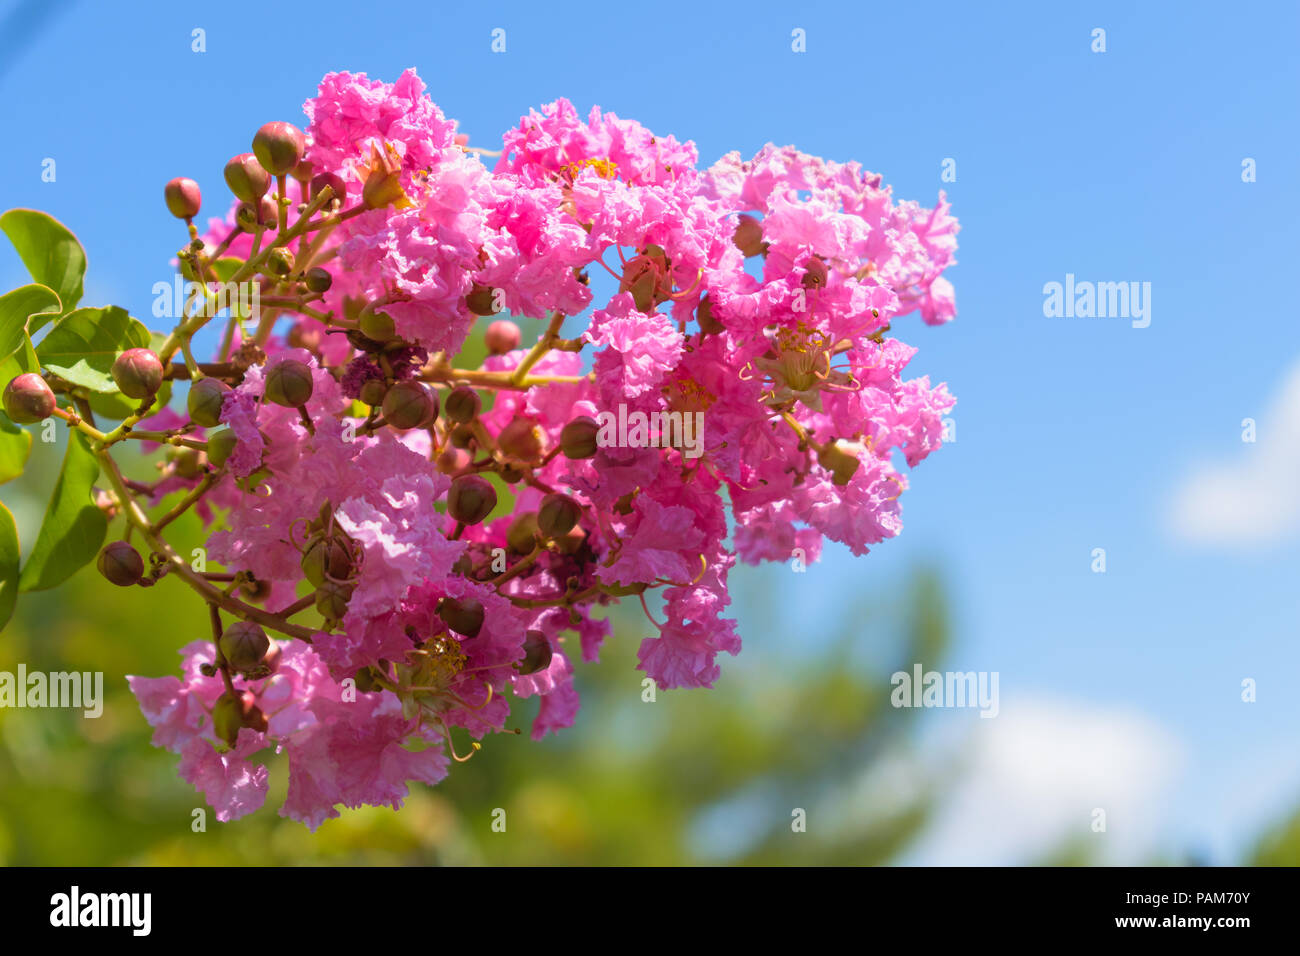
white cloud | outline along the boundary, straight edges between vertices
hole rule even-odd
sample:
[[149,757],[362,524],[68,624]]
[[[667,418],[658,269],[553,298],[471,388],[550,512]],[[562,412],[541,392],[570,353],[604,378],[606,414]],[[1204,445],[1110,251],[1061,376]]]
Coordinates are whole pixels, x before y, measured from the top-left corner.
[[[1012,865],[1036,862],[1068,843],[1078,842],[1096,853],[1096,861],[1111,864],[1137,863],[1149,859],[1164,834],[1168,792],[1183,760],[1179,740],[1142,714],[1050,700],[1006,701],[998,718],[969,722],[959,751],[961,766],[932,766],[931,776],[952,787],[919,841],[901,862],[928,865]],[[1105,810],[1106,832],[1092,830],[1094,808]]]
[[1183,539],[1209,544],[1253,545],[1282,540],[1300,532],[1300,361],[1288,373],[1265,415],[1258,420],[1255,443],[1243,442],[1235,461],[1204,465],[1187,477],[1175,492],[1169,517],[1172,530]]

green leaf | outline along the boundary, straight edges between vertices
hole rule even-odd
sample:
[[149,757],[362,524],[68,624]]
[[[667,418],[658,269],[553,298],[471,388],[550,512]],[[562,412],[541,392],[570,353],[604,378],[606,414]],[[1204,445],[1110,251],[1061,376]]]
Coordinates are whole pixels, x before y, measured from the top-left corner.
[[[14,290],[0,297],[0,358],[5,358],[17,352],[29,338],[29,318],[40,316],[55,317],[63,311],[57,294],[46,286],[35,284],[30,284]],[[45,318],[36,324],[38,328],[45,323]]]
[[19,542],[15,522],[7,507],[0,503],[0,632],[4,629],[11,617],[17,600],[19,573]]
[[32,438],[30,432],[14,424],[5,416],[0,416],[0,484],[6,483],[22,474],[32,443]]
[[19,581],[19,591],[44,590],[58,585],[95,558],[106,534],[107,522],[102,512],[92,503],[91,496],[94,482],[99,475],[99,465],[83,434],[71,430],[62,468],[32,551],[22,569]]
[[[120,393],[108,393],[92,392],[89,396],[89,403],[93,412],[98,416],[111,420],[120,421],[131,415],[135,414],[141,404],[140,400],[130,399]],[[169,403],[172,392],[172,381],[166,380],[156,394],[150,409],[145,417],[158,413]]]
[[117,390],[110,373],[113,362],[120,353],[130,348],[145,347],[150,344],[150,336],[146,327],[118,306],[77,309],[58,320],[36,349],[36,353],[43,366],[71,382],[99,392],[113,392]]
[[245,264],[244,260],[233,257],[223,257],[209,264],[214,277],[222,283],[229,282],[236,272]]
[[[73,309],[81,299],[86,262],[84,250],[74,235],[58,221],[44,213],[28,209],[12,209],[0,216],[0,229],[6,233],[35,281],[50,288],[57,294],[64,314]],[[35,332],[43,325],[43,321],[30,331]]]

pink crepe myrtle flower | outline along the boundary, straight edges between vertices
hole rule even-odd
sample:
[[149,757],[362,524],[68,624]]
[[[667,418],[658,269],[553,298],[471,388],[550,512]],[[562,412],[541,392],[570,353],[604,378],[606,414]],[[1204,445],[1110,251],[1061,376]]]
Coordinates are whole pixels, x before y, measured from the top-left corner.
[[[237,226],[237,203],[198,234],[205,267],[240,268],[274,304],[259,317],[231,313],[213,369],[229,386],[219,418],[236,440],[227,457],[191,474],[165,469],[140,502],[190,495],[207,525],[206,560],[220,571],[182,573],[212,607],[218,630],[239,620],[264,622],[275,642],[266,666],[238,669],[218,651],[219,632],[184,646],[180,676],[128,678],[157,745],[179,755],[179,770],[226,822],[260,809],[270,789],[265,752],[288,756],[288,795],[279,813],[315,829],[348,807],[402,805],[413,782],[433,785],[500,733],[522,733],[517,701],[538,698],[531,738],[563,731],[579,718],[582,668],[596,664],[612,629],[605,609],[624,599],[640,603],[654,628],[637,649],[638,667],[661,688],[711,688],[741,644],[727,582],[737,562],[818,562],[827,539],[858,554],[899,533],[907,473],[940,448],[955,400],[946,385],[906,373],[916,350],[896,334],[953,320],[957,222],[943,193],[932,207],[895,197],[880,175],[774,144],[701,167],[695,145],[595,107],[584,115],[563,98],[531,111],[505,133],[490,167],[409,70],[391,83],[348,72],[328,74],[306,104],[305,153],[283,196],[289,223],[312,214],[311,229],[283,239],[269,222],[255,236]],[[266,400],[267,377],[287,361],[309,369],[312,394],[300,408]],[[200,446],[215,433],[168,409],[139,424],[165,443]],[[212,711],[231,688],[253,707],[239,731],[216,736]],[[336,202],[312,199],[317,176],[333,185]],[[644,428],[618,431],[607,422],[642,415]],[[278,249],[279,273],[267,274],[268,249]]]

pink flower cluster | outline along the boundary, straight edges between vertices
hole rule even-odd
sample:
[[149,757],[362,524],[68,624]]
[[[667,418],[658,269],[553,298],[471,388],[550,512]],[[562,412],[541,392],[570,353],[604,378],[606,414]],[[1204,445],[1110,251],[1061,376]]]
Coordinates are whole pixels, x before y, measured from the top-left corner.
[[[439,782],[462,743],[510,730],[512,700],[539,697],[532,738],[572,725],[579,708],[571,654],[594,662],[610,629],[600,609],[627,596],[645,603],[655,633],[639,646],[639,667],[662,688],[710,687],[720,674],[718,655],[741,650],[726,584],[734,562],[817,560],[824,535],[858,554],[898,532],[905,473],[941,445],[942,421],[955,402],[944,386],[903,374],[915,350],[886,334],[908,312],[935,326],[954,318],[953,288],[942,274],[953,261],[958,227],[941,192],[934,209],[894,200],[878,175],[769,144],[747,161],[734,152],[701,170],[694,146],[595,108],[585,119],[564,99],[530,113],[505,135],[495,167],[486,165],[408,71],[391,85],[346,72],[328,75],[306,107],[306,162],[344,187],[328,234],[288,245],[332,273],[330,287],[302,313],[289,306],[222,403],[220,420],[237,441],[222,467],[180,483],[210,482],[208,559],[263,586],[266,610],[280,614],[311,592],[325,622],[310,638],[271,643],[272,667],[230,675],[257,718],[225,734],[212,714],[225,686],[211,639],[183,648],[182,678],[130,679],[158,745],[180,754],[180,770],[226,821],[258,809],[267,794],[267,768],[250,758],[269,747],[288,754],[290,782],[283,814],[314,828],[344,806],[401,805],[409,781]],[[424,384],[441,402],[438,417],[402,431],[360,400],[404,381]],[[524,347],[508,340],[475,369],[453,367],[487,300],[526,326]],[[310,369],[310,398],[300,408],[268,400],[268,382],[285,363]],[[641,441],[613,442],[605,422],[622,410],[661,424]],[[454,485],[481,494],[480,477],[501,494],[491,514],[469,521]],[[703,422],[695,452],[667,425],[674,417]],[[230,233],[235,211],[201,236],[210,250]],[[450,414],[469,389],[485,399],[470,417]],[[247,260],[256,244],[246,231],[224,253]],[[248,351],[247,330],[237,329],[221,362]],[[587,316],[576,338],[559,337],[561,319]],[[391,319],[388,342],[361,334]],[[305,202],[308,188],[291,183],[290,200]]]

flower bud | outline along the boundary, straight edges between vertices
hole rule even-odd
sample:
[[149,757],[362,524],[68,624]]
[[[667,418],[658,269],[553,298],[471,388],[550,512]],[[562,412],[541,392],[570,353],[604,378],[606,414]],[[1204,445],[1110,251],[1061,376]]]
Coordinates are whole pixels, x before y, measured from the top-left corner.
[[761,255],[765,249],[761,224],[752,216],[743,214],[738,217],[738,223],[733,235],[733,242],[746,258]]
[[259,665],[270,646],[270,641],[265,631],[257,624],[246,621],[239,621],[228,626],[221,636],[219,643],[221,653],[231,668],[240,672],[251,670]]
[[556,539],[565,535],[576,526],[582,515],[582,508],[574,498],[561,493],[549,493],[542,499],[537,515],[538,528],[546,538]]
[[448,440],[453,447],[461,449],[468,449],[475,443],[476,439],[474,430],[469,424],[458,424],[453,427],[448,434]]
[[466,297],[466,306],[472,314],[483,316],[488,316],[496,314],[498,310],[495,305],[496,294],[492,288],[475,283],[471,291]]
[[347,195],[346,185],[340,177],[333,173],[324,172],[316,175],[311,180],[309,188],[309,196],[314,200],[327,187],[331,188],[332,199],[342,203],[346,201]]
[[382,401],[382,410],[385,420],[390,426],[402,430],[425,427],[437,417],[439,406],[437,395],[428,387],[422,383],[414,381],[402,381],[395,384],[388,389]]
[[305,187],[314,176],[314,164],[304,158],[298,162],[293,169],[290,174],[297,181]]
[[478,475],[464,475],[452,480],[447,499],[447,511],[457,521],[467,525],[473,525],[482,522],[497,505],[497,494],[490,482]]
[[518,672],[523,675],[529,675],[549,667],[553,654],[552,648],[545,634],[536,630],[530,630],[526,632],[526,637],[523,647],[525,656],[522,661],[516,662],[515,666]]
[[332,287],[332,275],[326,269],[319,267],[311,267],[305,274],[304,282],[308,290],[313,293],[324,293]]
[[376,311],[373,302],[363,309],[358,321],[359,330],[368,338],[379,343],[386,343],[396,338],[395,321],[385,312]]
[[456,423],[468,423],[480,413],[482,406],[481,398],[475,389],[465,386],[458,386],[450,391],[445,401],[444,408],[445,417],[450,421]]
[[443,599],[438,603],[437,610],[438,615],[451,630],[467,638],[472,638],[479,634],[484,622],[485,611],[482,603],[473,598],[448,598]]
[[168,449],[167,460],[172,463],[175,475],[183,479],[194,479],[203,474],[206,469],[208,460],[206,456],[201,450],[185,446]]
[[539,529],[537,513],[527,512],[520,515],[513,520],[507,530],[507,544],[512,551],[521,554],[529,554],[534,550],[536,543],[536,537]]
[[187,397],[187,409],[192,422],[205,427],[216,427],[219,423],[225,396],[231,392],[231,388],[220,380],[212,377],[204,377],[193,383]]
[[321,539],[312,544],[304,554],[301,560],[301,567],[305,577],[315,588],[322,588],[327,582],[338,583],[346,582],[350,578],[353,568],[353,560],[349,549],[337,539]]
[[381,378],[372,378],[366,380],[359,389],[358,396],[363,403],[372,406],[381,406],[389,388],[388,384]]
[[843,486],[848,484],[860,466],[861,462],[857,457],[844,451],[834,442],[829,442],[817,452],[818,463],[831,472],[834,485]]
[[470,464],[471,457],[465,450],[453,447],[447,447],[442,450],[435,461],[435,465],[439,472],[449,475],[457,474]]
[[265,733],[269,728],[269,720],[260,707],[254,705],[249,707],[243,718],[242,726],[250,728],[259,733]]
[[299,360],[287,359],[274,366],[268,373],[265,382],[265,399],[273,403],[286,407],[301,407],[309,401],[313,392],[312,372],[309,366]]
[[327,580],[317,587],[315,598],[315,607],[325,620],[339,621],[346,615],[350,598],[354,589],[352,585]]
[[292,272],[294,264],[294,254],[284,247],[276,247],[269,252],[264,263],[264,272],[269,276],[280,278],[286,277]]
[[227,162],[224,171],[224,177],[232,193],[239,199],[249,203],[255,203],[268,191],[271,181],[270,174],[259,164],[253,153],[245,153],[236,156]]
[[805,273],[801,280],[803,288],[812,289],[822,288],[827,285],[828,277],[828,272],[825,262],[821,259],[815,256],[805,262]]
[[252,142],[252,150],[261,166],[271,174],[277,176],[286,175],[293,171],[300,161],[305,151],[305,140],[302,132],[292,124],[280,120],[264,124],[255,135]]
[[518,326],[507,320],[497,320],[490,324],[485,333],[485,343],[489,353],[495,355],[502,355],[519,348],[521,340],[521,334]]
[[55,396],[47,382],[37,373],[24,373],[13,378],[6,386],[3,393],[3,404],[5,412],[12,421],[19,424],[30,424],[41,421],[51,416],[58,405]]
[[376,683],[372,670],[368,667],[363,667],[357,671],[354,678],[356,689],[362,693],[371,693],[382,691],[382,687]]
[[563,454],[570,459],[584,459],[594,457],[598,450],[598,436],[600,427],[596,420],[588,416],[579,416],[565,425],[561,432],[560,441]]
[[706,294],[701,299],[697,307],[696,318],[702,331],[706,334],[720,334],[725,328],[713,313],[711,301]]
[[97,568],[102,575],[113,584],[120,587],[129,587],[139,582],[144,574],[144,561],[134,547],[124,540],[117,540],[109,543],[102,548],[97,558]]
[[524,461],[531,461],[542,452],[542,437],[541,430],[533,420],[525,418],[514,418],[503,427],[497,437],[498,446],[505,455]]
[[201,205],[201,192],[199,186],[194,180],[183,177],[178,177],[169,181],[165,186],[164,195],[166,205],[170,213],[177,218],[188,220],[199,213]]
[[239,731],[244,725],[245,718],[250,716],[255,706],[255,695],[248,690],[232,693],[228,691],[219,697],[213,706],[213,732],[228,745],[233,746],[238,736]]
[[587,537],[587,532],[579,526],[575,526],[562,536],[558,537],[555,542],[557,548],[560,553],[568,555],[575,554],[583,545]]
[[282,656],[282,651],[279,645],[275,640],[271,640],[267,651],[256,668],[250,671],[248,676],[258,679],[271,674],[277,670]]
[[141,400],[151,398],[161,386],[164,373],[162,364],[157,354],[148,348],[133,348],[122,353],[115,361],[111,369],[112,376],[120,391],[129,398]]
[[207,443],[207,453],[209,462],[216,468],[222,468],[237,445],[238,441],[234,433],[228,428],[223,428],[209,436]]

